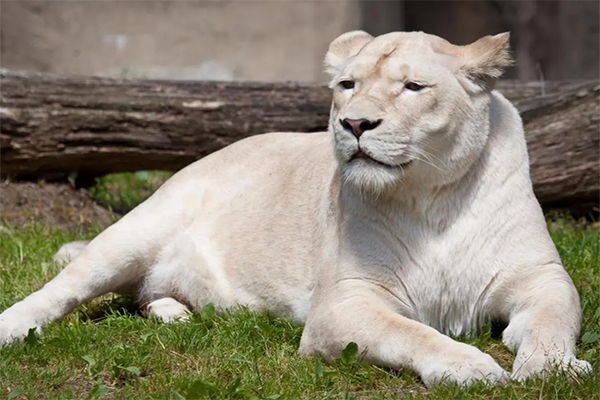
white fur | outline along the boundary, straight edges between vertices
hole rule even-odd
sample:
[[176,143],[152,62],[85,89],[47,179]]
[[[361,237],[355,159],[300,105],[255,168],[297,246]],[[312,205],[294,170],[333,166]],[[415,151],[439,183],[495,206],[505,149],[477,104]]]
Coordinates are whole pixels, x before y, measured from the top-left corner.
[[158,318],[166,323],[181,322],[189,320],[189,309],[184,305],[174,299],[169,297],[165,297],[147,304],[147,312],[149,316]]
[[[109,291],[136,293],[149,312],[170,323],[212,302],[219,313],[239,303],[305,324],[299,353],[334,359],[350,340],[357,343],[367,362],[389,367],[414,369],[428,386],[445,381],[467,384],[480,379],[490,383],[505,381],[508,375],[489,355],[445,335],[475,335],[484,323],[498,319],[508,324],[503,341],[517,353],[512,375],[516,380],[552,371],[552,366],[588,373],[591,365],[575,358],[575,341],[579,334],[581,311],[575,287],[562,266],[531,185],[525,139],[518,112],[504,97],[487,86],[506,60],[506,36],[488,37],[465,50],[433,36],[417,33],[395,33],[375,38],[356,32],[334,40],[327,57],[335,91],[328,134],[271,133],[242,140],[191,165],[175,175],[149,199],[94,239],[52,282],[0,314],[0,344],[24,337],[28,330],[58,319],[83,302]],[[341,118],[382,119],[381,124],[357,139],[338,123]],[[389,167],[365,159],[351,160],[359,145],[367,154]],[[345,91],[336,86],[339,77],[356,81],[354,89]],[[417,80],[428,85],[423,91],[407,92],[406,83]],[[465,64],[478,80],[463,72]]]
[[90,241],[73,241],[75,242],[64,243],[61,247],[56,253],[53,258],[54,261],[62,264],[66,264],[71,261],[80,254]]

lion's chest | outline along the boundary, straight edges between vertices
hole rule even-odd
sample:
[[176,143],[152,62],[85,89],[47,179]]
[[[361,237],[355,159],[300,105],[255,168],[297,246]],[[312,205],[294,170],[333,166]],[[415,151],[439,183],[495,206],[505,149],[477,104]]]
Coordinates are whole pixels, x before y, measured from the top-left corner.
[[500,263],[493,258],[494,238],[484,233],[475,230],[465,229],[460,232],[454,230],[441,234],[424,230],[418,231],[414,230],[407,232],[402,232],[397,235],[397,242],[386,268],[390,272],[386,278],[393,285],[393,289],[403,301],[409,316],[442,332],[455,335],[467,335],[475,332],[484,323],[486,315],[485,304],[485,292],[498,270]]

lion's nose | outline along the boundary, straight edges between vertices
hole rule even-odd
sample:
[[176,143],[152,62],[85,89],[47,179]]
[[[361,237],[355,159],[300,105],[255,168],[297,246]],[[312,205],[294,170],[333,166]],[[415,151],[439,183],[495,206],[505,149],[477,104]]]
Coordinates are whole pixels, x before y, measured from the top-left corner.
[[366,119],[340,119],[340,122],[343,128],[347,130],[352,132],[355,137],[358,138],[366,131],[374,129],[382,122],[382,120],[370,121]]

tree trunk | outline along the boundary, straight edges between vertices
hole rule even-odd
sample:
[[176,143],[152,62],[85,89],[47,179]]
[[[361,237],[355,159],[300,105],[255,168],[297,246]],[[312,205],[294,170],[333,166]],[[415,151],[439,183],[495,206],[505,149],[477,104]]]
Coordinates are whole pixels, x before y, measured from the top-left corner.
[[[193,82],[175,81],[127,80],[18,73],[2,71],[0,82],[2,86],[0,139],[2,176],[19,179],[49,179],[75,172],[85,176],[98,176],[109,173],[142,170],[178,170],[200,158],[246,136],[272,131],[289,131],[312,132],[326,130],[331,96],[327,87],[292,83]],[[530,155],[534,190],[542,204],[549,207],[565,207],[587,212],[597,208],[599,189],[599,102],[600,85],[595,81],[530,83],[502,81],[497,88],[516,105],[524,120]]]

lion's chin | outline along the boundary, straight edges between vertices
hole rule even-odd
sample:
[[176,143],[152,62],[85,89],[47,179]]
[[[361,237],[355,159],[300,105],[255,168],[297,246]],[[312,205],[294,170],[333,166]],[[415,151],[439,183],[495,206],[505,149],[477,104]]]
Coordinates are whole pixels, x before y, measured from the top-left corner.
[[389,190],[394,188],[402,181],[404,174],[401,167],[392,167],[383,165],[367,160],[354,160],[342,165],[341,172],[342,183],[355,190],[363,194],[368,194],[379,195]]

